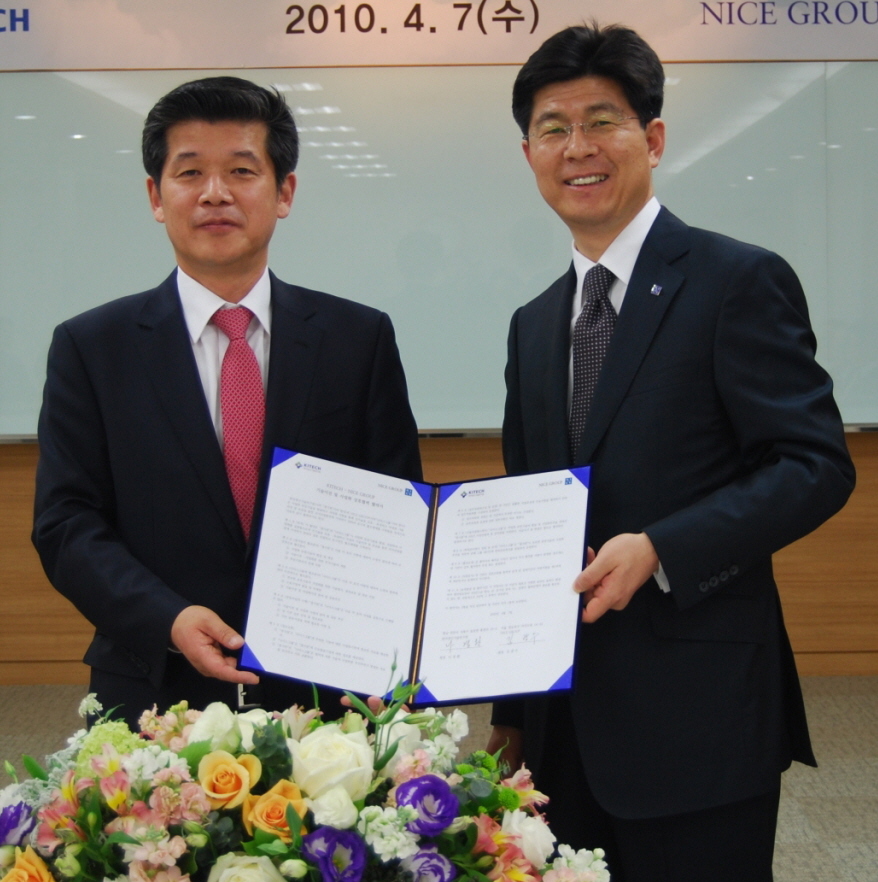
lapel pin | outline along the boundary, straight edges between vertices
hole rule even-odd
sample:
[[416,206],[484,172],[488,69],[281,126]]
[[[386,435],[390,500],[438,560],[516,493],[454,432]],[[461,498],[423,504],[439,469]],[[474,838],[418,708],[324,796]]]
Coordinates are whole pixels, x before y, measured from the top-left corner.
[[654,284],[649,292],[655,296],[659,296],[662,290],[662,285]]

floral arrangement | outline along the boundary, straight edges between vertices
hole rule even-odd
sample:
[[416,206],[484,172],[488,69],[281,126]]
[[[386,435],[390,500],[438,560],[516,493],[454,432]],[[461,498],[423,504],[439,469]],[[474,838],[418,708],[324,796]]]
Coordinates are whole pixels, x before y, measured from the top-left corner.
[[[139,734],[123,723],[103,718],[72,736],[66,748],[47,757],[44,768],[28,756],[22,759],[30,778],[19,782],[10,763],[5,766],[14,782],[0,792],[0,882],[272,882],[543,882],[606,882],[609,878],[601,849],[578,851],[558,844],[538,810],[547,798],[535,790],[524,766],[510,775],[493,755],[480,751],[457,762],[457,743],[468,733],[466,715],[457,709],[447,715],[433,709],[411,713],[404,707],[414,688],[398,687],[390,704],[376,713],[351,695],[355,708],[339,722],[322,722],[319,710],[232,712],[225,704],[214,704],[199,713],[182,702],[161,715],[154,708],[141,716]],[[91,695],[79,710],[83,715],[101,713]]]

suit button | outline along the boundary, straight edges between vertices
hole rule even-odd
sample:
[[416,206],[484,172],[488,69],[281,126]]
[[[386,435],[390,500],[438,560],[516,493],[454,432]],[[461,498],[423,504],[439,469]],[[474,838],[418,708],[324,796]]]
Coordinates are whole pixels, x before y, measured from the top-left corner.
[[729,573],[732,577],[733,576],[737,575],[739,571],[739,567],[737,565],[733,565],[729,567]]
[[708,591],[710,586],[709,586],[708,582],[704,581],[702,581],[698,586],[700,591],[702,592],[706,592]]
[[719,575],[719,578],[721,582],[726,582],[729,578],[729,574],[727,570],[723,570]]
[[710,587],[717,587],[719,584],[719,580],[717,576],[713,576],[709,579],[709,583]]

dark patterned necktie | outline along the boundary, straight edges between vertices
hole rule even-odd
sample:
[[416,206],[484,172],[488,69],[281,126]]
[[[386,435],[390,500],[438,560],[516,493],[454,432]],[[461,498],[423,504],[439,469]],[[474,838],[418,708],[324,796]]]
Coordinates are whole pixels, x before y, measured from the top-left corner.
[[223,434],[223,451],[229,481],[245,536],[249,538],[258,482],[264,426],[265,408],[262,377],[256,357],[246,338],[246,332],[253,314],[244,307],[217,310],[211,320],[230,340],[221,365],[220,392]]
[[574,456],[582,435],[602,365],[616,323],[616,314],[607,294],[615,275],[598,263],[586,273],[583,286],[583,305],[574,327],[572,342],[573,362],[573,389],[571,409],[568,425],[568,437],[571,455]]

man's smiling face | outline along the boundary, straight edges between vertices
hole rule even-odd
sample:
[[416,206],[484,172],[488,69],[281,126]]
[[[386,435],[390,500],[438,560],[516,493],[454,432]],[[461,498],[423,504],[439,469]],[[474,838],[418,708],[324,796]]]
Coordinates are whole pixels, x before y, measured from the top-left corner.
[[211,288],[207,281],[217,276],[259,277],[267,262],[268,246],[277,221],[290,213],[296,177],[290,173],[278,188],[274,168],[266,148],[267,126],[261,122],[211,122],[195,120],[172,125],[167,134],[168,153],[159,186],[150,178],[147,183],[155,219],[165,224],[180,266],[187,274]]
[[[596,260],[653,195],[651,172],[659,163],[665,144],[664,122],[655,118],[642,128],[619,85],[606,77],[588,77],[552,84],[539,90],[535,96],[528,139],[523,142],[525,155],[533,171],[542,196],[570,229],[578,251]],[[574,125],[569,136],[541,141],[534,132],[552,122],[561,127]],[[620,121],[606,128],[588,131],[581,124],[603,115]]]

